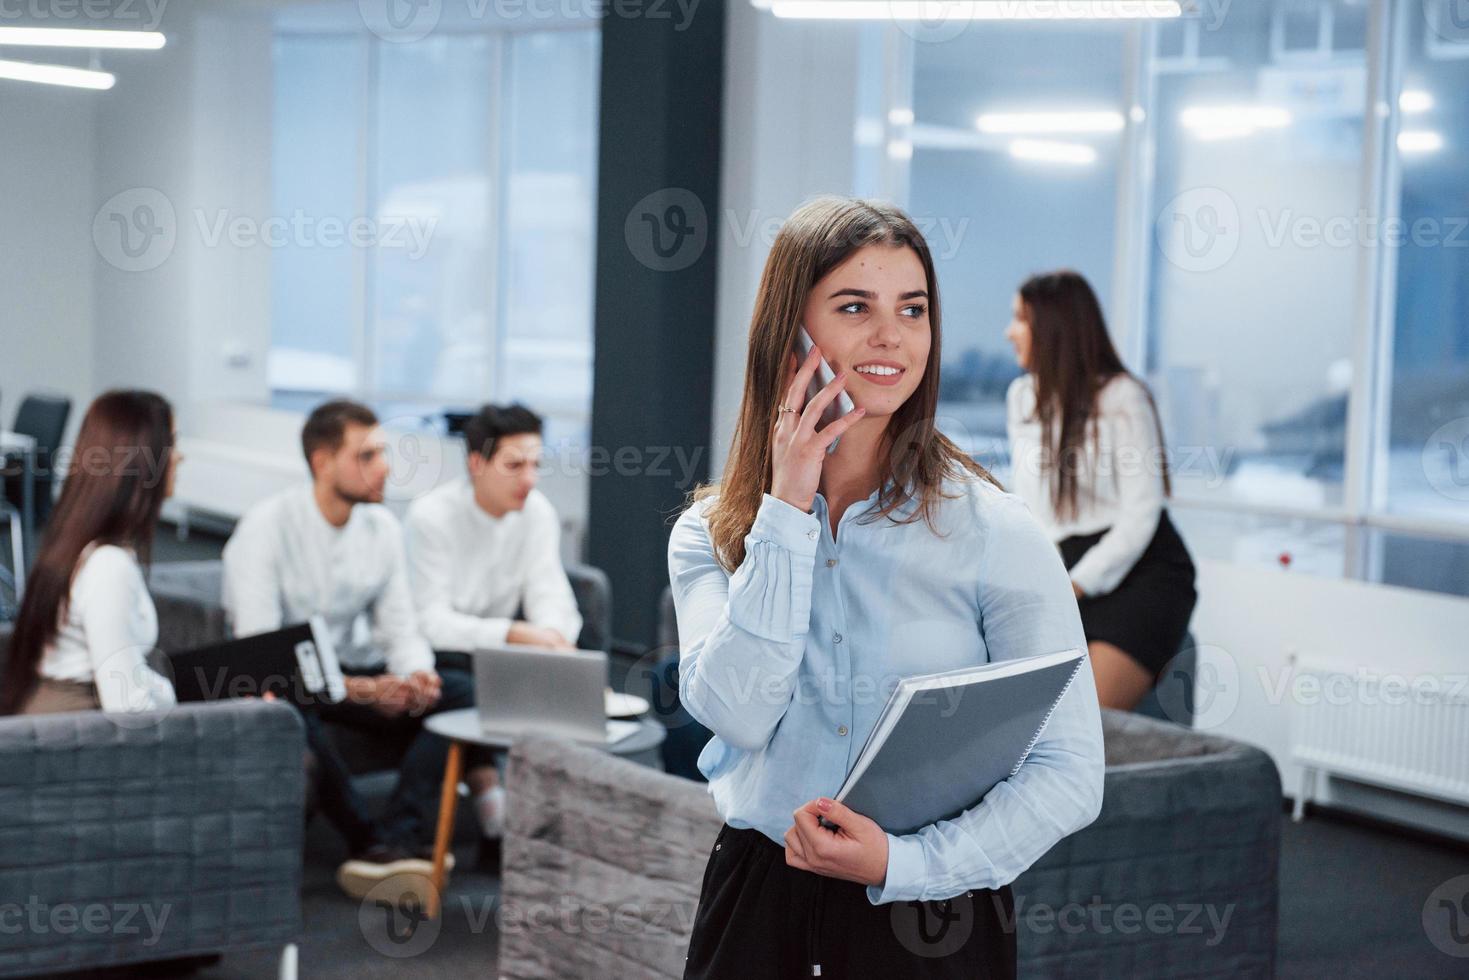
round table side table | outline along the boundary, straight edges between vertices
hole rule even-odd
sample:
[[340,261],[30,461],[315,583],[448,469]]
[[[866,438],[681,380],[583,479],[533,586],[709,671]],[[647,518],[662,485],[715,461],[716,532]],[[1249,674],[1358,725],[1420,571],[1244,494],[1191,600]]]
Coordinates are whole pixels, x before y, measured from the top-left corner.
[[[432,887],[426,905],[428,917],[438,917],[440,910],[442,892],[445,885],[445,863],[453,828],[457,799],[457,787],[463,773],[463,751],[465,744],[507,749],[521,736],[485,732],[481,726],[478,708],[471,707],[427,716],[423,724],[427,730],[446,739],[449,745],[442,787],[433,851]],[[607,751],[619,756],[635,756],[655,751],[666,738],[666,728],[645,716],[637,719],[641,728],[610,746],[601,746]]]

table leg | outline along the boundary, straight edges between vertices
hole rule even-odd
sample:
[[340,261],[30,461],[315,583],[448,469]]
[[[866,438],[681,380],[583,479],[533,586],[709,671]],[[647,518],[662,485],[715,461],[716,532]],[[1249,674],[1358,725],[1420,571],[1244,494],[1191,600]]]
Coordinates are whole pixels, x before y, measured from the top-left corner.
[[453,829],[457,806],[457,789],[461,774],[463,761],[463,746],[458,740],[450,740],[443,781],[433,854],[433,872],[427,910],[429,918],[439,917],[442,893],[445,887],[445,861]]

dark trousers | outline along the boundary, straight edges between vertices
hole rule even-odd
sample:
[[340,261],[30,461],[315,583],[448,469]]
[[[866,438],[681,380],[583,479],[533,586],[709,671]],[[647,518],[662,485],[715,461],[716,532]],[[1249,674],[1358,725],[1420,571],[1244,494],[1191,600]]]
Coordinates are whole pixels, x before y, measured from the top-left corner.
[[325,730],[318,710],[306,709],[300,712],[305,725],[307,752],[307,783],[316,807],[343,837],[351,854],[359,855],[384,839],[365,802],[354,789],[351,773]]
[[818,976],[835,980],[996,980],[1016,977],[1017,950],[1011,888],[970,891],[947,901],[899,902],[875,906],[868,901],[865,886],[792,868],[785,863],[784,849],[756,830],[737,830],[726,825],[719,832],[706,867],[685,969],[684,980],[796,980]]
[[[355,854],[375,843],[394,843],[413,848],[432,840],[449,743],[423,728],[425,716],[474,705],[474,684],[471,676],[462,670],[442,666],[439,671],[442,684],[440,700],[425,714],[386,717],[371,705],[349,700],[304,711],[308,745],[314,757],[313,781],[319,807],[327,818],[341,833]],[[353,787],[350,773],[324,728],[325,721],[382,735],[399,735],[410,744],[399,766],[398,780],[382,814],[373,820],[364,801]],[[356,670],[344,668],[344,673],[363,677],[378,674],[383,670]]]

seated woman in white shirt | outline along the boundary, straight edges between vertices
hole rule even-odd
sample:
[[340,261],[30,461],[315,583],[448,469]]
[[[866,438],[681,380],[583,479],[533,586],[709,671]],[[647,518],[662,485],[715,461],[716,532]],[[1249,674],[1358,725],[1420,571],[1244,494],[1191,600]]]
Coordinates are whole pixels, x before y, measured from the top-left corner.
[[[899,837],[832,798],[877,722],[892,685],[903,676],[1083,648],[1083,630],[1061,560],[1031,514],[935,426],[941,360],[939,291],[928,243],[906,214],[879,202],[824,197],[802,206],[785,222],[770,251],[751,317],[741,409],[721,481],[699,490],[672,530],[667,558],[680,638],[679,695],[690,714],[714,733],[697,760],[725,826],[712,843],[688,951],[685,980],[818,976],[863,980],[1014,977],[1017,968],[1012,881],[1065,836],[1093,821],[1101,806],[1104,769],[1100,711],[1086,658],[1017,772],[963,812]],[[964,922],[937,946],[917,922]],[[836,376],[808,400],[808,387],[824,357]],[[823,415],[845,389],[855,408],[829,421]],[[794,353],[802,325],[815,343],[808,357]]]
[[94,400],[83,420],[69,470],[28,582],[13,634],[0,695],[0,714],[41,713],[93,709],[116,712],[161,710],[176,703],[171,683],[145,662],[157,642],[157,616],[139,564],[146,563],[162,501],[171,493],[178,460],[171,407],[164,398],[147,391],[111,391]]
[[1102,706],[1133,709],[1183,643],[1196,599],[1194,565],[1163,504],[1170,487],[1162,428],[1151,394],[1123,365],[1107,333],[1099,303],[1088,282],[1078,273],[1063,270],[1033,277],[1020,287],[1006,334],[1025,373],[1012,383],[1007,394],[1007,425],[1013,462],[1012,489],[1025,501],[1059,547],[1077,596]]

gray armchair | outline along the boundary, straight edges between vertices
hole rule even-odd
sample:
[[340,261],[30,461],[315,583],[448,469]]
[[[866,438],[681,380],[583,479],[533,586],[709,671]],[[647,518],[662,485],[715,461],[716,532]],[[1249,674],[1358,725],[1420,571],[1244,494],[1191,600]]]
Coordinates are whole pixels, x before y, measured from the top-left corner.
[[[1275,964],[1281,800],[1278,772],[1266,753],[1245,745],[1132,714],[1103,712],[1107,762],[1103,811],[1095,823],[1062,841],[1014,883],[1021,977],[1270,977]],[[707,855],[720,823],[705,786],[563,741],[540,739],[520,742],[510,752],[507,784],[515,797],[504,848],[503,905],[508,920],[554,906],[573,924],[584,914],[586,928],[509,930],[501,938],[499,973],[527,980],[571,980],[592,975],[638,980],[680,977]]]
[[282,976],[294,976],[296,940],[301,930],[301,879],[304,733],[298,715],[284,704],[244,700],[180,707],[156,714],[115,716],[98,712],[6,717],[0,726],[0,903],[20,906],[19,929],[0,929],[0,977],[76,971],[270,947],[282,948]]

